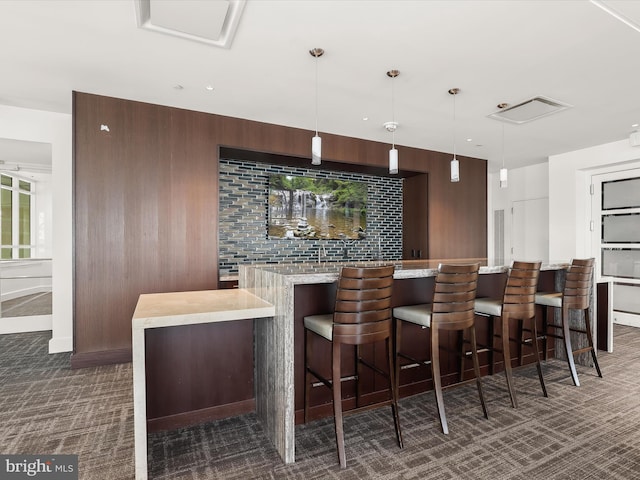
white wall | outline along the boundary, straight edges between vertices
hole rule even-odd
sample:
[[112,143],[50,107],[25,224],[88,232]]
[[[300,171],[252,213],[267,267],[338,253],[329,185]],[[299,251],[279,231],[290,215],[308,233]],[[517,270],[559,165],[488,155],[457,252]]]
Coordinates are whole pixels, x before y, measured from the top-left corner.
[[72,254],[72,115],[25,109],[0,105],[0,137],[4,138],[47,143],[52,144],[52,170],[51,193],[53,206],[52,219],[52,281],[53,299],[52,322],[52,337],[49,343],[49,353],[71,351],[73,347],[72,268],[73,261]]
[[34,227],[32,230],[36,236],[32,240],[36,246],[36,250],[33,256],[40,258],[51,258],[53,254],[53,224],[52,220],[53,214],[53,194],[52,173],[35,173],[32,180],[35,181],[36,197],[34,212]]
[[511,217],[508,213],[514,201],[549,197],[549,261],[568,261],[573,258],[591,256],[589,225],[591,219],[589,187],[591,176],[595,174],[640,167],[640,147],[631,147],[627,139],[550,157],[548,162],[519,169],[509,169],[509,185],[507,189],[500,189],[498,174],[490,174],[488,180],[488,249],[490,258],[493,253],[494,244],[493,233],[493,211],[500,209],[505,209],[505,259],[510,259],[509,253],[511,246],[509,233],[511,228]]
[[[488,175],[488,252],[489,258],[493,258],[494,246],[494,211],[504,209],[505,213],[504,234],[504,257],[506,264],[511,262],[511,226],[512,217],[510,212],[514,202],[539,199],[548,197],[548,167],[546,162],[522,168],[508,170],[508,187],[503,189],[499,185],[499,177],[498,173]],[[540,221],[547,221],[546,217]],[[541,260],[545,261],[550,260],[546,258]]]
[[549,198],[550,258],[556,260],[592,256],[589,223],[591,219],[591,205],[589,191],[591,176],[595,174],[640,167],[640,147],[631,147],[627,139],[615,142],[549,157]]

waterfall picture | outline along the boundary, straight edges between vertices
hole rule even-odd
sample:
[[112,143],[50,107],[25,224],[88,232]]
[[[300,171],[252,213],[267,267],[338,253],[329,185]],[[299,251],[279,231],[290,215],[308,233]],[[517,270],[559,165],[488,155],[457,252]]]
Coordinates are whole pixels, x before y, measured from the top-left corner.
[[272,174],[269,181],[268,216],[268,234],[270,238],[361,239],[366,237],[366,221],[367,187],[366,183],[348,180],[316,178],[278,174]]

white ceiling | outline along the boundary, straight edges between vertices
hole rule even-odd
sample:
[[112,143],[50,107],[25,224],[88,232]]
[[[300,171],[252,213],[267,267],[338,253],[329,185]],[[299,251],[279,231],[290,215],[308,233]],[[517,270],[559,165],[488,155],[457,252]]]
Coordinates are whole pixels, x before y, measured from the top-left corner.
[[[307,51],[318,46],[327,52],[318,61],[319,131],[385,142],[392,140],[382,123],[392,120],[390,68],[401,70],[395,81],[395,119],[400,125],[395,134],[396,144],[447,152],[453,152],[453,97],[446,92],[454,86],[462,90],[456,98],[456,142],[458,154],[488,159],[490,172],[499,169],[503,155],[502,129],[504,124],[504,158],[508,168],[544,162],[551,155],[628,138],[634,123],[640,123],[640,33],[586,0],[527,1],[247,0],[232,45],[227,49],[137,28],[134,0],[51,1],[0,0],[0,104],[71,113],[71,90],[117,97],[314,130],[315,126],[315,60]],[[501,101],[514,105],[539,94],[574,106],[568,110],[522,125],[505,124],[487,117]],[[640,25],[640,0],[604,0]]]

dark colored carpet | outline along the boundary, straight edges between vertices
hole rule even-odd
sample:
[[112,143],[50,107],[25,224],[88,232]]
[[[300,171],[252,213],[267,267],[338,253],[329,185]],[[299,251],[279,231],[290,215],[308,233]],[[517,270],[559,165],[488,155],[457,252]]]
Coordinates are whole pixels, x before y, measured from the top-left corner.
[[[542,398],[533,366],[515,372],[520,408],[511,409],[502,374],[483,378],[491,419],[483,419],[474,384],[445,391],[445,403],[451,434],[441,435],[432,392],[400,400],[405,449],[397,449],[389,407],[346,417],[345,424],[348,469],[342,471],[337,464],[332,418],[296,427],[296,464],[284,465],[263,432],[254,415],[246,415],[190,428],[149,435],[149,459],[150,479],[435,479],[504,479],[525,480],[640,479],[640,339],[640,328],[615,326],[615,353],[599,353],[604,379],[597,378],[593,368],[579,367],[582,387],[572,386],[564,361],[552,360],[543,365],[550,397]],[[131,368],[129,364],[70,371],[68,354],[46,355],[47,333],[0,335],[0,453],[42,454],[47,453],[80,454],[80,479],[132,479],[134,473]]]

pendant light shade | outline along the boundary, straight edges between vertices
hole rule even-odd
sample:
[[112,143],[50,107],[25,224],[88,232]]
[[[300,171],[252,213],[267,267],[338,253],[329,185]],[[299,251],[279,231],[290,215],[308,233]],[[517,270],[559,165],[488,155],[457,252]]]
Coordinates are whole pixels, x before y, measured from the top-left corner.
[[389,173],[392,174],[397,174],[398,172],[398,151],[396,148],[392,148],[389,152]]
[[389,152],[389,174],[398,174],[398,151],[395,147],[395,131],[399,125],[395,120],[395,112],[394,89],[394,79],[400,74],[399,70],[391,70],[386,73],[392,79],[392,122],[387,122],[383,125],[387,131],[392,132],[392,147]]
[[508,172],[506,168],[501,168],[500,171],[499,175],[500,181],[500,187],[503,188],[507,188],[508,184]]
[[389,151],[389,174],[398,174],[398,151],[395,147],[395,143],[394,139],[395,135],[395,131],[398,126],[398,122],[391,121],[383,124],[384,128],[388,131],[392,133],[393,142],[392,147]]
[[450,163],[450,178],[451,182],[459,182],[460,178],[459,173],[459,162],[455,156],[454,157]]
[[312,165],[320,165],[322,156],[322,143],[321,138],[318,133],[318,58],[324,54],[324,50],[321,48],[314,48],[308,52],[315,58],[315,128],[315,135],[312,139]]
[[321,165],[322,145],[322,141],[321,137],[316,134],[312,139],[312,165]]
[[458,88],[453,88],[447,91],[453,96],[453,120],[454,124],[453,135],[453,158],[450,163],[450,182],[460,182],[459,166],[459,162],[456,157],[456,104],[455,100],[456,96],[461,90]]

